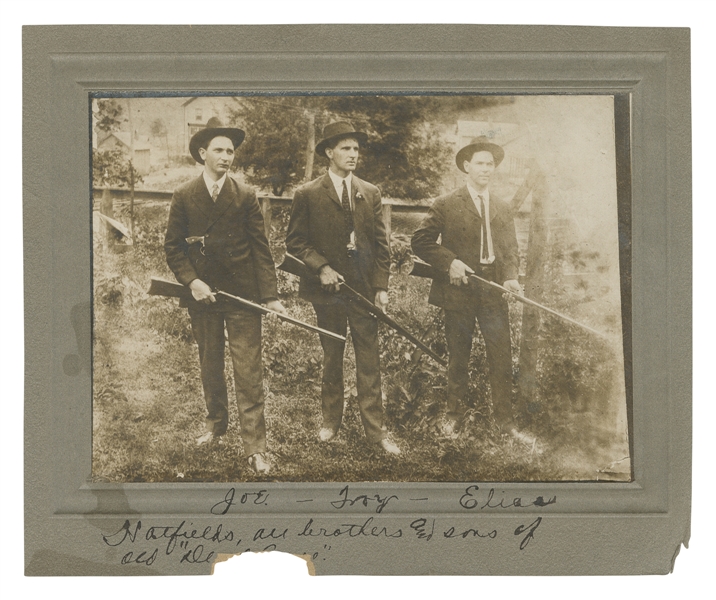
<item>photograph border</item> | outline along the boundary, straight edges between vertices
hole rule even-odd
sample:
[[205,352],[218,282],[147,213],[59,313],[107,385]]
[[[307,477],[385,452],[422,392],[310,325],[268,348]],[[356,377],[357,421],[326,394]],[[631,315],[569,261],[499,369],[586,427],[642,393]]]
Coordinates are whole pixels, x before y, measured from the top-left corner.
[[[361,494],[429,498],[418,510],[407,501],[373,516],[361,506],[339,514],[329,509],[341,484],[264,484],[273,493],[271,505],[245,505],[225,518],[243,531],[301,526],[310,518],[338,524],[368,516],[387,529],[406,531],[397,552],[386,539],[337,540],[329,557],[313,563],[317,574],[635,574],[669,572],[679,548],[689,537],[691,471],[691,211],[689,33],[687,29],[590,28],[531,26],[313,26],[89,26],[24,28],[24,169],[26,358],[25,469],[26,574],[32,575],[169,574],[208,574],[210,563],[123,564],[105,537],[122,530],[124,521],[214,523],[208,510],[227,495],[227,484],[87,484],[91,469],[91,315],[89,192],[89,91],[232,91],[454,91],[484,93],[631,93],[632,207],[633,483],[513,483],[492,485],[501,498],[558,497],[558,503],[542,508],[488,508],[476,514],[460,503],[466,484],[382,483],[354,484]],[[422,518],[440,520],[440,528],[496,527],[515,531],[539,518],[545,522],[527,551],[507,540],[476,552],[419,537],[408,525]],[[309,555],[318,542],[312,539],[290,542],[276,549]],[[80,375],[65,374],[67,356],[80,356]],[[296,492],[311,495],[311,509],[296,504]],[[257,52],[265,39],[272,39],[272,51]],[[250,492],[258,486],[236,484],[231,489]],[[222,53],[202,52],[196,48],[222,48]]]

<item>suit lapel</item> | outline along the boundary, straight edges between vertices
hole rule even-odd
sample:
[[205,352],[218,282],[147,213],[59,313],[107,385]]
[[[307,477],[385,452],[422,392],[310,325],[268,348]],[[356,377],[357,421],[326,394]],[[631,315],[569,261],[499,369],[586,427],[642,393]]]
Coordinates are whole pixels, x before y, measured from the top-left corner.
[[323,178],[322,185],[325,191],[329,198],[342,208],[341,200],[339,199],[332,181],[328,173],[326,173]]
[[[500,221],[506,219],[509,212],[509,210],[501,210],[505,207],[498,202],[499,199],[491,195],[489,209],[490,217],[490,221],[491,225],[499,216]],[[505,216],[501,215],[505,214]]]
[[351,188],[353,211],[353,216],[356,235],[364,230],[364,223],[367,218],[365,193],[362,185],[362,181],[353,174]]
[[211,216],[211,214],[214,209],[214,203],[204,181],[203,176],[199,176],[198,180],[195,180],[194,189],[191,195],[191,199],[194,204],[208,220]]
[[476,207],[471,195],[466,185],[461,190],[462,199],[469,213],[471,213],[474,217],[480,221],[482,221],[482,218]]
[[234,188],[233,181],[228,175],[215,202],[212,201],[212,209],[209,218],[209,223],[208,227],[210,227],[221,217],[237,198]]
[[352,196],[352,204],[356,213],[358,210],[358,205],[365,203],[365,197],[363,188],[362,184],[362,180],[353,175],[352,180],[351,190]]

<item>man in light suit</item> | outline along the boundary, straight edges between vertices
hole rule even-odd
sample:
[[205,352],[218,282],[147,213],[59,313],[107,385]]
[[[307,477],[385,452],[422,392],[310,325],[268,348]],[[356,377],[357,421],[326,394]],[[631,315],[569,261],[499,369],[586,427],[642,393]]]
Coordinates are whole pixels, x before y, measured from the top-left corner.
[[267,458],[261,352],[261,314],[217,299],[212,290],[219,290],[264,304],[273,310],[286,312],[277,298],[275,267],[265,234],[263,217],[254,190],[233,180],[228,174],[236,149],[245,137],[241,129],[222,127],[218,119],[211,118],[205,127],[190,139],[190,151],[195,160],[205,166],[202,175],[177,189],[173,195],[164,246],[168,264],[179,282],[191,289],[194,300],[188,304],[192,330],[198,345],[202,381],[207,409],[206,432],[196,442],[203,445],[219,438],[227,431],[229,410],[224,368],[225,328],[227,332],[234,373],[234,380],[244,451],[250,465],[257,473],[267,474],[271,468]]
[[[347,121],[328,124],[315,150],[317,155],[329,160],[329,173],[308,183],[296,190],[286,239],[287,251],[303,261],[315,277],[301,277],[299,296],[312,302],[316,313],[318,326],[345,335],[349,324],[355,352],[358,401],[362,423],[368,441],[389,454],[397,455],[401,451],[388,437],[384,427],[377,320],[340,293],[340,283],[344,281],[384,311],[388,303],[388,285],[390,261],[389,245],[382,217],[382,204],[379,189],[355,176],[361,144],[365,143],[367,135],[356,131]],[[344,396],[343,369],[344,343],[323,337],[321,341],[324,352],[322,387],[322,424],[318,438],[327,443],[338,433],[343,418]]]
[[412,239],[413,252],[445,275],[444,279],[435,278],[432,285],[429,302],[444,309],[446,338],[449,351],[447,413],[442,425],[443,433],[448,436],[454,436],[464,412],[462,405],[467,396],[469,375],[468,367],[476,318],[485,341],[494,418],[503,432],[523,441],[529,441],[527,435],[516,427],[511,408],[512,368],[508,306],[501,294],[488,286],[468,281],[468,274],[474,273],[487,280],[496,282],[513,292],[522,293],[518,278],[519,257],[513,215],[508,205],[489,191],[490,178],[504,158],[504,149],[483,136],[474,139],[456,154],[456,165],[467,175],[465,186],[436,199]]

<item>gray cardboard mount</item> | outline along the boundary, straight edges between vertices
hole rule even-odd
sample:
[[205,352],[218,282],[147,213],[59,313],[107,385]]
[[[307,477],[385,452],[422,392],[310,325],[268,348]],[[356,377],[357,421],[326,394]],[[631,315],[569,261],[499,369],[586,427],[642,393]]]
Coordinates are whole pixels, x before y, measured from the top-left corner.
[[[25,401],[25,562],[27,575],[208,574],[218,555],[270,548],[309,556],[316,574],[458,574],[543,575],[668,573],[690,533],[691,459],[691,186],[689,30],[685,29],[512,26],[391,25],[383,26],[315,25],[305,26],[29,26],[23,32],[24,221],[26,368]],[[477,483],[481,494],[491,487],[507,502],[557,497],[557,503],[542,507],[481,508],[465,501],[466,484],[355,484],[356,493],[398,497],[381,514],[358,503],[347,511],[332,506],[341,484],[91,484],[91,320],[89,175],[89,92],[183,91],[239,91],[460,91],[482,93],[628,93],[631,111],[632,381],[631,431],[634,480],[630,483]],[[66,375],[62,365],[69,354],[83,358],[80,375]],[[269,501],[253,503],[259,489],[267,490]]]

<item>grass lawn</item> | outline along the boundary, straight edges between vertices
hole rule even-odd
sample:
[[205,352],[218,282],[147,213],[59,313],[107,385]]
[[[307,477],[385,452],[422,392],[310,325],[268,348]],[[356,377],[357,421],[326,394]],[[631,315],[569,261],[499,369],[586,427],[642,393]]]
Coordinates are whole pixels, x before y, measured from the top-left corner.
[[[334,442],[319,443],[321,348],[316,334],[264,318],[263,352],[268,446],[273,469],[267,478],[255,475],[244,457],[230,376],[230,427],[221,441],[197,448],[195,439],[204,432],[205,409],[199,374],[198,352],[191,336],[187,312],[171,299],[147,296],[150,275],[173,278],[165,263],[162,245],[168,205],[148,203],[137,207],[134,249],[123,253],[109,252],[97,239],[94,247],[93,428],[93,479],[102,482],[251,481],[528,481],[628,479],[628,474],[609,474],[609,465],[629,455],[626,443],[613,424],[613,393],[600,402],[574,403],[545,389],[541,412],[530,423],[540,442],[532,448],[500,435],[491,418],[482,341],[476,336],[471,365],[471,391],[466,419],[456,440],[441,437],[437,424],[444,409],[445,372],[428,358],[417,358],[411,345],[381,324],[381,355],[387,427],[403,452],[399,457],[387,456],[369,447],[362,432],[355,395],[353,354],[350,342],[346,354],[346,408],[343,425]],[[428,282],[396,270],[391,280],[389,313],[430,344],[437,352],[446,356],[440,311],[427,305]],[[297,298],[295,278],[279,272],[279,293],[291,315],[315,323],[312,307]],[[513,344],[517,355],[521,306],[511,306]],[[276,260],[282,255],[279,218],[271,243]],[[576,356],[576,349],[566,341],[561,356]],[[590,370],[587,376],[612,379],[612,375]],[[555,373],[544,372],[544,382],[554,381]],[[398,236],[393,245],[400,247],[405,241]],[[227,351],[226,374],[232,373]],[[556,361],[541,365],[547,370]]]

